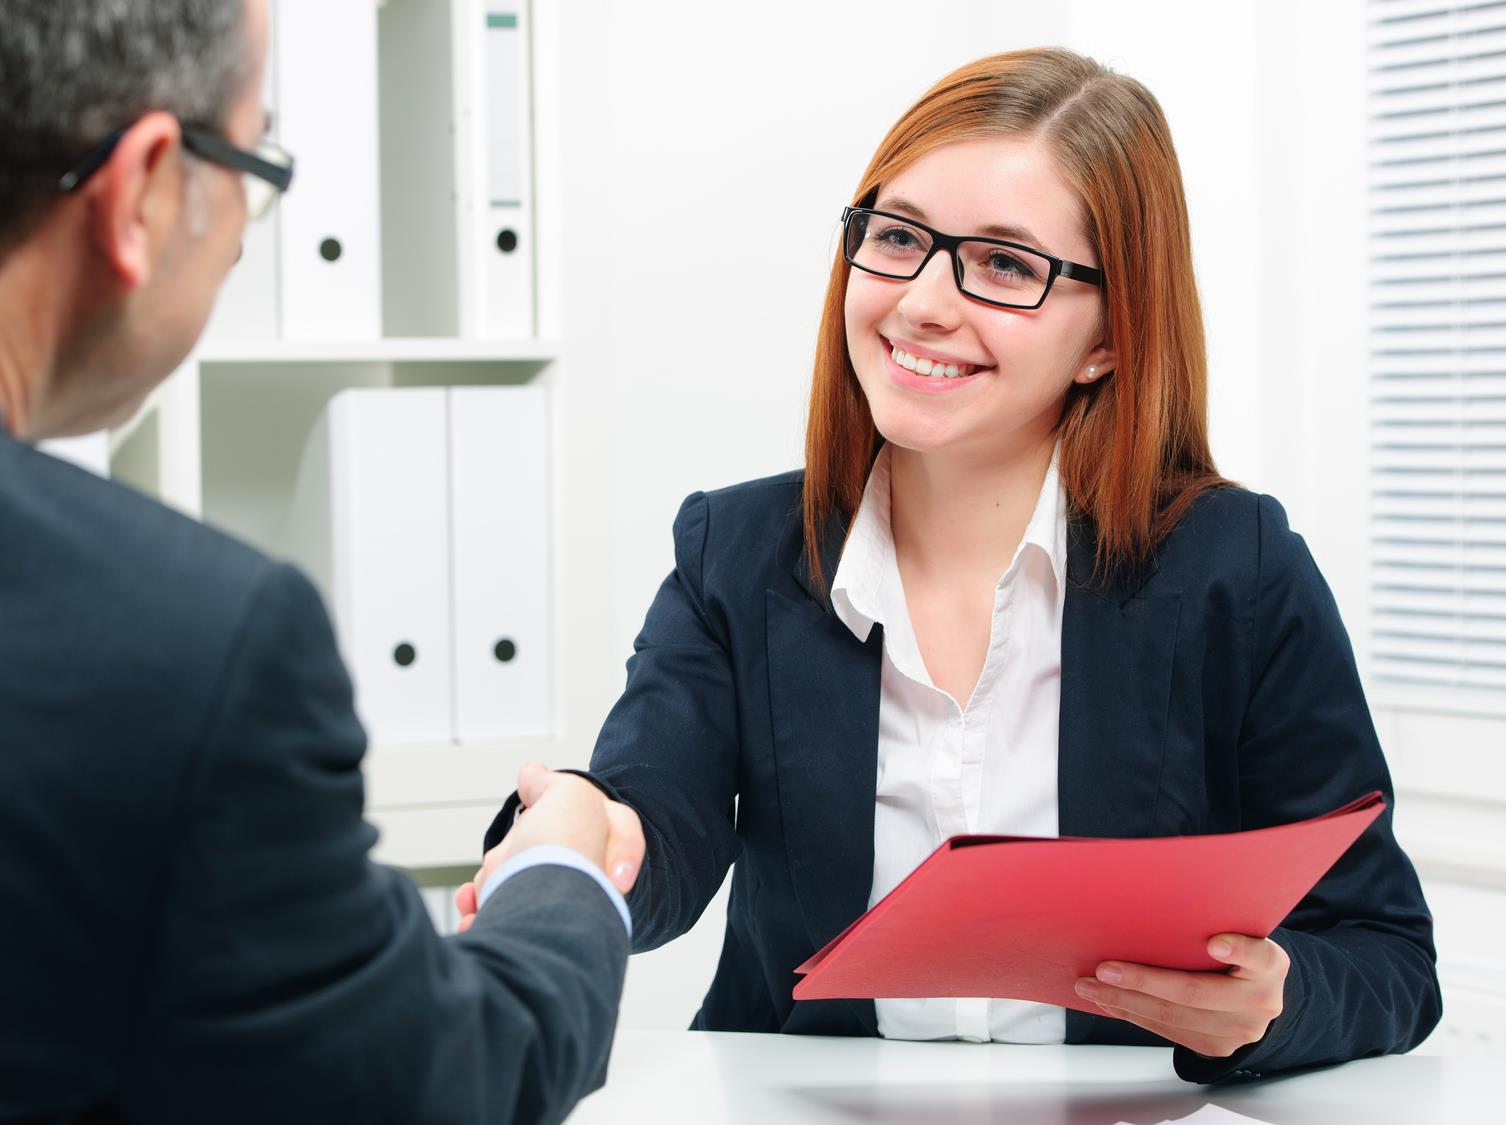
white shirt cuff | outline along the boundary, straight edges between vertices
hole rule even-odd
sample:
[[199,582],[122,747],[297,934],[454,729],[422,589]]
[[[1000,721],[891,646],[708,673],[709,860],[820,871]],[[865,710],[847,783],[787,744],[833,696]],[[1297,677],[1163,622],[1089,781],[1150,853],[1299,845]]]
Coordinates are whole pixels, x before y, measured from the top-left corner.
[[513,856],[489,876],[478,895],[478,913],[490,896],[509,878],[524,870],[540,865],[554,865],[572,868],[592,877],[611,900],[631,938],[632,928],[629,911],[623,896],[596,865],[574,849],[561,845],[535,845]]

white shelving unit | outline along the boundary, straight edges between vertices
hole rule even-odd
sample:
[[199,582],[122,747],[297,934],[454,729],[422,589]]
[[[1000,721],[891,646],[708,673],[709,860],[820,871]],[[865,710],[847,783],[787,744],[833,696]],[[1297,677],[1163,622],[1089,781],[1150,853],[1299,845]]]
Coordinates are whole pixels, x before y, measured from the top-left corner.
[[218,344],[201,349],[197,361],[200,365],[223,366],[255,364],[414,363],[549,364],[559,357],[558,341],[526,340],[513,342],[425,337],[408,337],[357,341],[274,341]]
[[[534,139],[528,223],[533,252],[532,336],[513,339],[477,338],[475,315],[433,319],[434,300],[416,328],[438,334],[342,340],[287,340],[268,332],[237,337],[212,332],[130,424],[111,434],[111,475],[271,552],[272,515],[288,503],[303,443],[329,399],[344,388],[539,383],[552,389],[550,459],[538,475],[551,489],[551,555],[560,571],[569,532],[571,442],[560,338],[558,98],[553,89],[560,75],[555,6],[517,0],[512,4],[526,36],[529,129]],[[555,737],[489,743],[371,746],[366,759],[367,815],[382,832],[376,858],[416,871],[466,867],[479,861],[482,831],[512,788],[519,765],[532,758],[560,764],[584,761],[594,731],[573,724],[572,681],[565,674],[576,637],[588,647],[587,615],[564,613],[569,577],[551,584],[554,662]],[[383,253],[404,256],[384,261],[384,275],[403,267],[407,280],[383,289],[384,323],[412,332],[416,318],[393,310],[408,294],[431,284],[458,303],[467,283],[454,275],[465,259],[452,238],[437,255],[417,251],[405,228],[456,233],[455,215],[415,214],[413,206],[454,203],[464,170],[486,164],[485,132],[458,111],[447,135],[428,137],[413,158],[386,151],[381,162]],[[379,69],[401,59],[401,74],[378,73],[379,146],[411,141],[416,127],[405,92],[460,89],[459,77],[417,73],[414,65],[446,69],[481,56],[480,38],[508,6],[504,0],[365,0],[376,28]],[[409,35],[416,25],[444,24],[448,18],[451,34],[426,43],[383,44],[382,35]],[[421,186],[435,160],[443,163],[451,190],[438,194]],[[254,240],[273,241],[264,229],[247,233],[248,260]],[[364,20],[362,0],[347,0]],[[592,519],[589,498],[577,510]]]

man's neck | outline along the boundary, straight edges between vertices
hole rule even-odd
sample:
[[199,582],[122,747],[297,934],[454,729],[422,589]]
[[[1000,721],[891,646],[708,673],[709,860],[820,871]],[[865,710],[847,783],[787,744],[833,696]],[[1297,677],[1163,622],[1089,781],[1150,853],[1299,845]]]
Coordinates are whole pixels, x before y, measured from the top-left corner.
[[56,243],[55,231],[44,228],[0,259],[0,424],[17,437],[42,436],[34,433],[51,381],[69,311],[68,296],[71,279],[61,275],[59,263],[71,260]]
[[[27,417],[27,398],[28,380],[24,373],[28,369],[24,357],[25,345],[17,337],[22,326],[18,317],[8,316],[0,322],[0,426],[17,437],[24,434]],[[0,267],[0,308],[14,309],[3,269]]]

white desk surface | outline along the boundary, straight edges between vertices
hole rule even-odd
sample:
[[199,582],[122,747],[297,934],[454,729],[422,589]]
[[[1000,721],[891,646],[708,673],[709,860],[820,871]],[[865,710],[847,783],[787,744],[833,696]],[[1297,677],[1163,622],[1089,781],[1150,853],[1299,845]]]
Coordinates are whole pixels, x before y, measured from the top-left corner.
[[1235,1085],[1202,1087],[1181,1081],[1173,1074],[1169,1049],[912,1042],[776,1035],[621,1030],[618,1034],[605,1088],[584,1100],[569,1118],[569,1125],[636,1122],[770,1125],[875,1122],[897,1125],[1003,1125],[1158,1125],[1202,1111],[1211,1122],[1224,1110],[1269,1123],[1409,1125],[1497,1120],[1501,1061],[1412,1055],[1358,1061],[1331,1068]]

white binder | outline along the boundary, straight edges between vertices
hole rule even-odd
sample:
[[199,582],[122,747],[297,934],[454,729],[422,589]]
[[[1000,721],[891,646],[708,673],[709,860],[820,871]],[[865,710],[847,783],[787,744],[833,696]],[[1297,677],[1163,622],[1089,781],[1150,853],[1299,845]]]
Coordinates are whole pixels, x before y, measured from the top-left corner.
[[211,353],[222,344],[261,342],[279,339],[278,233],[275,220],[269,217],[260,222],[248,223],[243,236],[240,257],[229,273],[216,298],[214,309],[204,334],[206,350]]
[[[454,337],[460,335],[461,279],[458,264],[460,242],[472,239],[471,227],[460,228],[457,146],[468,138],[457,117],[460,98],[456,78],[457,20],[466,7],[451,0],[387,0],[379,12],[379,73],[382,183],[383,329],[392,337]],[[464,29],[473,30],[472,21],[465,19]]]
[[[244,230],[239,258],[228,274],[216,297],[214,309],[203,335],[207,351],[228,343],[261,342],[279,339],[279,280],[277,211],[259,221],[248,222]],[[262,103],[272,117],[270,137],[278,139],[277,86],[277,51],[268,52],[263,85]]]
[[[532,150],[528,13],[526,0],[455,0],[458,119],[461,125],[457,157],[461,219],[462,332],[465,336],[496,339],[522,339],[534,336],[534,250]],[[484,25],[482,36],[464,30]]]
[[282,338],[290,340],[338,339],[361,340],[381,337],[381,275],[377,106],[377,9],[375,0],[279,0],[275,15],[278,132],[281,143],[297,159],[294,187],[278,205],[279,315]]
[[552,725],[552,647],[550,643],[548,428],[546,392],[542,387],[457,387],[450,390],[450,471],[451,481],[455,734],[460,742],[549,735]]
[[357,711],[373,744],[446,742],[452,737],[447,421],[447,391],[441,388],[343,390],[333,398],[307,445],[281,547],[309,570],[331,606],[342,651],[355,685]]

